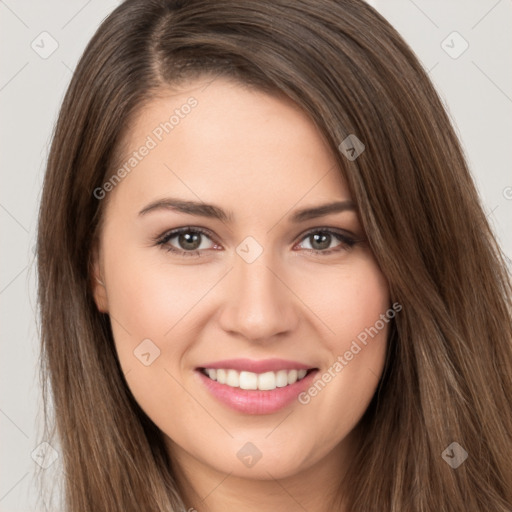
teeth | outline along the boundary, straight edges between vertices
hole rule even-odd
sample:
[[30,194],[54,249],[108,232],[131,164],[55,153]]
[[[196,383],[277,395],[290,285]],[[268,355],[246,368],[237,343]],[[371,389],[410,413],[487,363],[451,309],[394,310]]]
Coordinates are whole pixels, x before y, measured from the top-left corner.
[[228,386],[248,390],[271,390],[293,384],[306,376],[307,370],[302,369],[282,370],[275,372],[271,371],[259,374],[246,371],[239,372],[233,369],[205,369],[204,373],[211,379]]
[[272,390],[276,388],[276,374],[271,371],[258,375],[258,384],[257,386],[259,390]]
[[[240,375],[239,380],[239,386],[241,389],[252,390],[258,389],[258,375],[254,373],[250,372],[243,371],[238,375]],[[229,370],[234,372],[236,370]]]
[[226,384],[226,370],[222,369],[218,369],[217,372],[217,381],[222,384]]
[[297,370],[290,370],[288,373],[288,383],[289,385],[292,384],[297,381],[298,375],[298,374]]
[[226,384],[232,387],[239,387],[240,383],[240,377],[238,372],[234,370],[231,369],[227,371]]
[[276,386],[279,387],[284,387],[288,385],[288,371],[286,370],[281,370],[276,373]]

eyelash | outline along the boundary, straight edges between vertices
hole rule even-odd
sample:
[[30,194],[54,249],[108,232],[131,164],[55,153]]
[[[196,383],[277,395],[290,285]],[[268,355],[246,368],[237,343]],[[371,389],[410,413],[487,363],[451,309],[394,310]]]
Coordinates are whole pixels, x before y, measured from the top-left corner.
[[[211,239],[215,243],[211,234],[209,231],[198,227],[183,227],[165,233],[154,240],[155,244],[168,252],[174,253],[180,256],[188,256],[202,257],[204,250],[198,250],[186,251],[178,249],[168,244],[169,241],[179,235],[185,233],[201,234]],[[312,235],[320,233],[325,234],[330,234],[340,241],[340,245],[334,248],[323,250],[303,249],[311,253],[318,254],[323,256],[343,250],[348,250],[361,241],[350,237],[340,231],[325,227],[310,229],[300,237],[300,242]]]

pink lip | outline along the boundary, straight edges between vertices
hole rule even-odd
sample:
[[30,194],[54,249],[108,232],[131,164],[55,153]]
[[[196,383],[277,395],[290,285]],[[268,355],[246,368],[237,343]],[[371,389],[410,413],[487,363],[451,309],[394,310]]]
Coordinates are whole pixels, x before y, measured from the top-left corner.
[[[307,389],[311,384],[318,370],[314,370],[309,373],[302,379],[291,385],[266,391],[256,390],[244,390],[240,388],[235,388],[218,382],[211,379],[200,370],[195,372],[210,393],[222,403],[239,412],[254,415],[271,414],[289,405],[296,400],[299,394]],[[228,368],[237,369],[230,366],[222,366],[221,364],[220,368]]]
[[269,371],[273,371],[297,369],[312,369],[313,367],[294,361],[274,358],[272,359],[261,360],[239,359],[234,359],[224,360],[203,364],[198,368],[217,369],[233,369],[239,371],[249,371],[255,373],[264,373]]

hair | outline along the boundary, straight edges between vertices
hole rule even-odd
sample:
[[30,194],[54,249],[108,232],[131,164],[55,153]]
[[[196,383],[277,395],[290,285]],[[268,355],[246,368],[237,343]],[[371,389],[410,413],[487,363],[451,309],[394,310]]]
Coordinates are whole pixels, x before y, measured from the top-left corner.
[[[37,243],[41,340],[41,378],[48,432],[51,415],[61,448],[66,511],[175,511],[183,509],[175,466],[165,449],[162,433],[140,408],[128,388],[115,351],[109,316],[98,311],[92,294],[91,261],[106,203],[95,198],[94,190],[112,176],[124,137],[137,113],[169,86],[204,76],[225,77],[267,93],[285,94],[309,116],[329,145],[356,204],[370,246],[389,285],[391,299],[403,306],[390,331],[385,369],[372,402],[358,425],[362,440],[345,481],[339,484],[351,512],[385,511],[448,512],[487,510],[502,512],[512,509],[512,289],[504,258],[487,221],[455,131],[430,80],[411,49],[385,19],[362,0],[126,0],[105,19],[84,51],[67,90],[53,135],[41,201]],[[456,470],[443,461],[442,451],[456,440],[470,455]],[[357,159],[350,162],[337,147],[350,134],[355,134],[367,147]]]

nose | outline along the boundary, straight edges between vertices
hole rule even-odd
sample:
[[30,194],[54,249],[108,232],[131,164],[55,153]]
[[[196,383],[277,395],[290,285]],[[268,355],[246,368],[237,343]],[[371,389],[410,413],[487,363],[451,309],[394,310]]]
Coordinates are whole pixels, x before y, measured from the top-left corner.
[[221,327],[228,333],[253,341],[263,342],[275,340],[276,336],[291,332],[296,328],[300,317],[295,296],[286,283],[284,272],[271,263],[264,253],[255,261],[249,264],[237,256],[234,266],[228,278],[229,284],[226,288],[226,297],[223,309],[220,316]]

